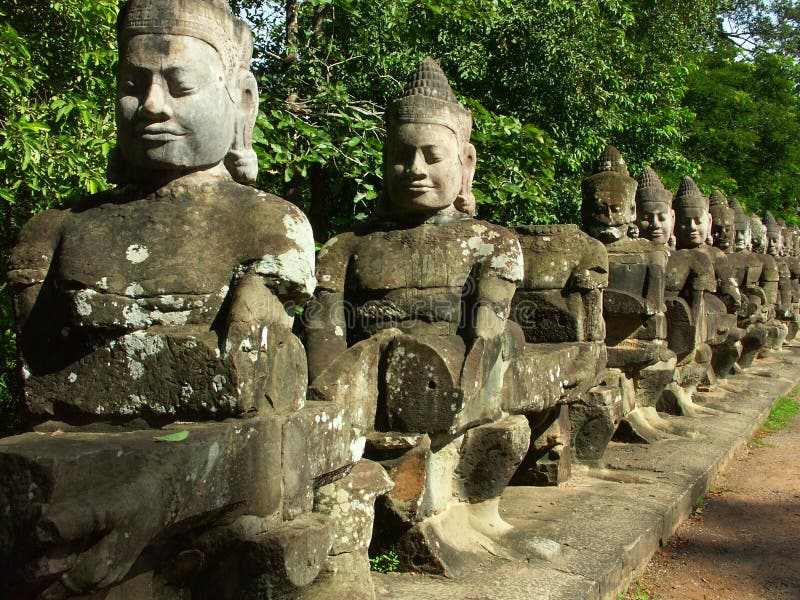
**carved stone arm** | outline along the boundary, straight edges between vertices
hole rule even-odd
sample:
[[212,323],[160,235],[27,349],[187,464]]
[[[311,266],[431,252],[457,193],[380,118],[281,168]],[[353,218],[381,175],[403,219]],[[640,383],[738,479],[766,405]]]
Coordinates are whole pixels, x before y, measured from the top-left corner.
[[226,325],[221,337],[220,344],[225,356],[230,356],[236,364],[240,377],[238,383],[242,405],[252,412],[267,408],[296,410],[302,406],[307,380],[305,354],[299,341],[292,333],[292,327],[294,315],[288,312],[293,306],[285,307],[259,274],[248,272],[240,279],[231,292],[231,302]]
[[14,294],[14,308],[19,330],[23,328],[36,303],[60,240],[61,226],[67,213],[59,210],[47,210],[37,215],[26,224],[21,233],[19,241],[12,252],[9,263],[7,277]]
[[319,374],[323,372],[330,363],[347,349],[346,324],[343,293],[320,290],[306,307],[303,317],[305,324],[305,343],[308,357],[309,379],[312,383]]

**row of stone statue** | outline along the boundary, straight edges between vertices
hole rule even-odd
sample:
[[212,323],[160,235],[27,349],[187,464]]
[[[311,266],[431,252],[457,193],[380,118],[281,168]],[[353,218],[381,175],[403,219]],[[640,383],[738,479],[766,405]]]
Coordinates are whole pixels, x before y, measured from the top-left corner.
[[25,225],[7,273],[14,292],[26,410],[33,432],[0,440],[0,494],[6,507],[0,518],[1,590],[15,598],[105,597],[110,598],[374,598],[367,553],[394,549],[407,567],[454,576],[492,557],[538,559],[552,556],[558,545],[518,533],[499,517],[499,497],[512,479],[519,484],[557,483],[569,477],[571,459],[597,467],[613,434],[655,442],[683,431],[660,412],[714,415],[691,401],[697,386],[709,386],[797,334],[800,303],[799,236],[767,216],[766,230],[715,191],[710,202],[687,177],[673,199],[649,167],[636,184],[615,148],[606,148],[583,187],[584,234],[574,225],[535,225],[511,229],[474,219],[472,122],[435,61],[425,58],[388,112],[383,191],[374,221],[328,241],[316,257],[309,223],[296,206],[241,184],[254,180],[257,166],[250,146],[257,105],[250,32],[221,0],[133,0],[124,6],[119,18],[118,141],[110,171],[117,186],[70,209],[44,211]]

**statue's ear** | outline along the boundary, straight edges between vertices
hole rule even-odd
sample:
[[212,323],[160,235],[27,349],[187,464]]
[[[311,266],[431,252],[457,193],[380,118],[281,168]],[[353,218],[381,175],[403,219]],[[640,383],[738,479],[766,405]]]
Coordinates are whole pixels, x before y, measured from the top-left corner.
[[236,103],[234,135],[231,147],[224,163],[234,180],[240,183],[252,183],[256,181],[258,170],[257,157],[252,147],[252,136],[258,112],[259,98],[256,80],[252,73],[240,68],[237,81],[231,86]]
[[713,246],[713,237],[712,233],[713,225],[713,219],[710,213],[711,212],[707,212],[708,216],[708,232],[706,242],[708,245]]
[[671,240],[674,236],[675,229],[676,225],[676,214],[674,210],[675,209],[670,209],[670,211],[672,222],[672,226],[669,235],[669,236]]
[[461,156],[462,168],[462,172],[461,189],[454,204],[456,209],[473,217],[476,212],[476,203],[475,198],[472,192],[472,186],[476,165],[476,151],[474,146],[470,143],[465,143],[463,147]]

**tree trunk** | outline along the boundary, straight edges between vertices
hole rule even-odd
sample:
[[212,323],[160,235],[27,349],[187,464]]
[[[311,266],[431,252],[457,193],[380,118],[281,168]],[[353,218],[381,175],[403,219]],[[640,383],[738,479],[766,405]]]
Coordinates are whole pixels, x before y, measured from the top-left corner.
[[286,23],[286,39],[285,70],[288,70],[297,64],[297,33],[298,27],[297,14],[298,0],[287,0],[285,5]]
[[310,175],[311,193],[309,209],[309,218],[314,234],[315,241],[327,241],[327,217],[325,209],[325,181],[324,172],[321,165],[317,164],[313,164],[310,168]]

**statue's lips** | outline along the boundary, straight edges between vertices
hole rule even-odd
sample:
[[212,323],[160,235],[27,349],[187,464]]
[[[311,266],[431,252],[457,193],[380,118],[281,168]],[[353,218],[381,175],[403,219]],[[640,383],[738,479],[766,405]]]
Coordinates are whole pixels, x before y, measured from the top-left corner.
[[146,127],[137,132],[141,140],[153,142],[167,142],[176,140],[186,135],[186,131],[160,127]]
[[428,185],[408,185],[407,188],[409,192],[416,194],[420,194],[436,190],[437,188],[436,186]]

